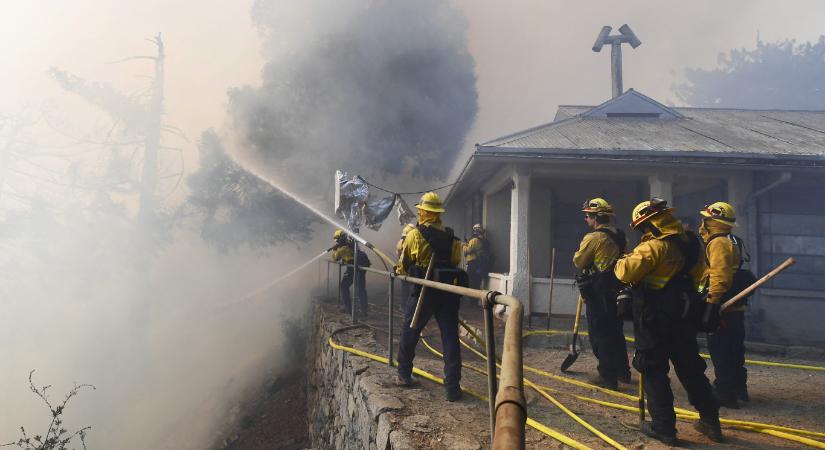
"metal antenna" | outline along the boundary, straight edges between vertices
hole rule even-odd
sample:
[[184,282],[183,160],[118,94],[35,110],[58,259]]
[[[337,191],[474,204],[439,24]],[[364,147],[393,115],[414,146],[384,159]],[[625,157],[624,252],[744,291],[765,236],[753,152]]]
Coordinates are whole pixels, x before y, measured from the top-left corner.
[[641,45],[641,42],[626,23],[619,28],[619,35],[609,35],[613,28],[609,26],[604,26],[598,36],[595,43],[591,49],[595,52],[600,52],[603,46],[608,44],[611,45],[611,66],[612,88],[612,98],[617,97],[623,93],[622,67],[621,44],[628,43],[634,49]]

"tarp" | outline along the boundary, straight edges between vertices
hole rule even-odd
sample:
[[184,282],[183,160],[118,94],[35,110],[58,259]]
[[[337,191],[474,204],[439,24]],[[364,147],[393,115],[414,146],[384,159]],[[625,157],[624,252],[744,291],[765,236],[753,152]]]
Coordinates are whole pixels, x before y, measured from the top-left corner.
[[[364,179],[357,175],[348,181],[346,172],[336,171],[335,214],[346,220],[349,229],[356,231],[363,225],[373,230],[378,231],[398,201],[404,203],[400,196],[396,194],[380,198],[370,198],[369,186]],[[401,212],[399,204],[399,219]],[[404,208],[409,211],[405,203]],[[410,214],[414,221],[415,216]]]

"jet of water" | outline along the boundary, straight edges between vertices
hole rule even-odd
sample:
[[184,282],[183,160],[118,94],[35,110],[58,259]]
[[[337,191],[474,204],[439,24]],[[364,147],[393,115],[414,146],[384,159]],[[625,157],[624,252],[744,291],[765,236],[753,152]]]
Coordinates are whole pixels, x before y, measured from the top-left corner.
[[237,163],[253,174],[290,198],[308,209],[322,219],[336,227],[342,230],[356,241],[373,251],[385,261],[391,265],[395,265],[395,261],[389,257],[372,244],[362,237],[337,221],[333,218],[301,199],[296,195],[285,188],[268,177],[256,171],[236,158],[231,156]]

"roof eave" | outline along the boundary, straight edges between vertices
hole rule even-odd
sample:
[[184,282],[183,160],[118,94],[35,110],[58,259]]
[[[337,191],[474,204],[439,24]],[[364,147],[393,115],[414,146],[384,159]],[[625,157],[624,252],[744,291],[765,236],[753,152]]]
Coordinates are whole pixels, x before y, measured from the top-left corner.
[[540,149],[508,147],[509,148],[479,146],[474,156],[481,158],[514,158],[519,160],[530,159],[584,160],[642,162],[660,163],[664,162],[703,165],[707,164],[728,165],[803,167],[825,167],[825,156],[815,155],[786,155],[755,153],[726,153],[682,151],[633,150],[629,149],[616,150],[612,149],[584,149],[544,148]]

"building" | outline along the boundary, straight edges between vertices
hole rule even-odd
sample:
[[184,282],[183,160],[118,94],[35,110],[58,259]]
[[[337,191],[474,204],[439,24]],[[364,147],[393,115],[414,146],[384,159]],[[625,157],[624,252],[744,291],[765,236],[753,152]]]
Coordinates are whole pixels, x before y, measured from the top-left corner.
[[652,196],[662,197],[677,208],[676,216],[698,220],[698,212],[705,204],[722,199],[736,207],[739,225],[735,232],[746,239],[754,273],[763,274],[791,255],[798,263],[763,287],[752,301],[747,318],[751,338],[785,344],[825,344],[820,320],[825,319],[825,111],[748,110],[668,107],[632,89],[598,106],[560,106],[553,122],[477,145],[447,197],[447,221],[461,236],[477,221],[485,225],[495,258],[489,286],[520,298],[530,314],[548,314],[550,250],[556,248],[555,278],[551,314],[573,314],[577,296],[573,283],[572,255],[586,230],[580,210],[583,200],[599,196],[608,199],[616,207],[618,225],[626,231],[632,245],[639,237],[629,230],[630,212],[637,203]]

